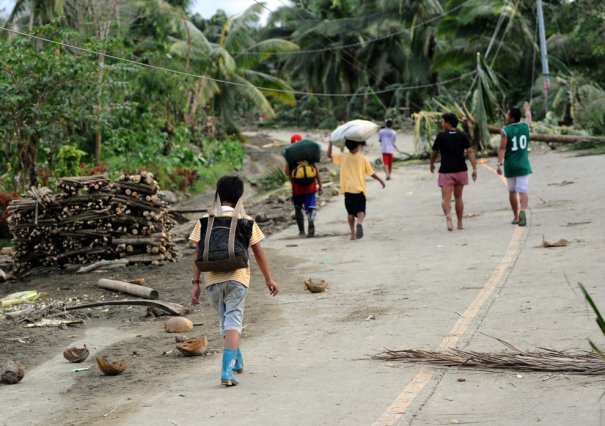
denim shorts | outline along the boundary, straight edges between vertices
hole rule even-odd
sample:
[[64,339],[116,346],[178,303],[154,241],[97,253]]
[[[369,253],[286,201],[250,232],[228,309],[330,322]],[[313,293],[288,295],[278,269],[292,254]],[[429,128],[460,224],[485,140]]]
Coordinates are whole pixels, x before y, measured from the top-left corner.
[[292,200],[295,208],[304,208],[306,212],[312,209],[316,209],[317,205],[316,200],[316,194],[314,191],[313,193],[300,195],[293,195]]
[[241,334],[243,324],[244,302],[249,288],[236,281],[230,280],[224,282],[213,284],[207,288],[210,295],[212,303],[218,313],[219,319],[219,327],[221,335],[225,336],[225,331],[230,330],[236,330]]

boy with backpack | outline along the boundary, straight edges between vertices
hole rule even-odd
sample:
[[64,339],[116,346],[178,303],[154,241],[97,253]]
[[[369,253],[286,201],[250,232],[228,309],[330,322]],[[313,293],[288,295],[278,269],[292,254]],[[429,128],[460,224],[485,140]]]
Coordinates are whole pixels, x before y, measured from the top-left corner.
[[[295,217],[299,232],[299,236],[305,236],[305,228],[303,210],[306,212],[308,220],[308,237],[313,237],[315,233],[314,221],[316,217],[317,202],[315,193],[322,194],[322,184],[319,172],[316,163],[302,162],[298,164],[290,164],[286,163],[285,173],[289,178],[292,188],[292,200],[295,210]],[[291,138],[291,144],[301,141],[302,137],[298,134],[294,134]]]
[[191,297],[193,305],[198,305],[201,292],[200,283],[200,273],[204,270],[204,284],[210,296],[211,301],[219,316],[219,326],[221,334],[224,338],[224,347],[222,361],[221,384],[228,386],[238,385],[239,380],[234,377],[233,372],[239,373],[243,372],[243,359],[239,344],[243,323],[244,304],[250,282],[250,270],[247,253],[248,247],[252,248],[256,262],[265,279],[270,295],[275,296],[279,293],[279,287],[272,279],[264,252],[260,244],[264,237],[263,233],[253,219],[245,215],[241,201],[244,189],[243,181],[237,176],[223,176],[217,183],[217,194],[221,203],[219,215],[212,211],[197,222],[189,238],[196,246],[194,257]]
[[[332,161],[332,162],[340,167],[340,191],[345,195],[345,205],[348,215],[348,221],[351,233],[351,240],[359,239],[363,237],[363,229],[362,224],[365,217],[366,209],[366,176],[370,176],[381,183],[383,189],[385,185],[384,181],[376,175],[367,157],[359,153],[365,142],[359,142],[346,139],[345,144],[350,153],[332,153],[332,142],[330,141],[328,148],[327,155]],[[354,223],[357,218],[357,224]]]

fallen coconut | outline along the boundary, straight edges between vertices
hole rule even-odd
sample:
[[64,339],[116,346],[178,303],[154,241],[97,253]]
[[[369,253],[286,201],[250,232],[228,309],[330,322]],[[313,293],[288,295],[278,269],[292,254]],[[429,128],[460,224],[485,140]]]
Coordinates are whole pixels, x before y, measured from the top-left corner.
[[64,358],[73,363],[77,363],[82,362],[89,356],[89,351],[85,345],[81,348],[74,347],[65,349],[63,353]]
[[203,353],[207,346],[207,339],[205,335],[200,338],[191,338],[177,344],[176,347],[184,356],[197,356]]
[[186,335],[185,335],[180,334],[175,336],[175,342],[178,343],[183,342],[189,339],[190,339],[190,337]]
[[186,333],[191,331],[193,327],[193,323],[189,319],[182,317],[174,317],[169,319],[169,320],[165,322],[165,331],[171,333]]
[[25,374],[25,370],[23,366],[18,362],[11,360],[4,362],[2,368],[2,372],[0,376],[0,382],[7,384],[17,384],[23,379]]
[[321,279],[319,283],[312,282],[314,281],[310,277],[309,279],[304,281],[305,288],[304,289],[305,291],[309,291],[312,293],[317,293],[325,291],[328,287],[328,283],[326,280],[322,280]]
[[98,365],[102,372],[106,375],[112,376],[117,375],[123,372],[127,368],[127,364],[125,360],[121,360],[113,362],[108,361],[106,358],[99,356],[96,359]]

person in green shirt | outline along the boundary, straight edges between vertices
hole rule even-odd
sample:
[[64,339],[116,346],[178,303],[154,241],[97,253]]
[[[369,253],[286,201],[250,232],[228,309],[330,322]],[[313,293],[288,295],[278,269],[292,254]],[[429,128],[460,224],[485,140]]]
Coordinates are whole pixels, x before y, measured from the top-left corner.
[[524,105],[525,117],[525,121],[521,122],[521,111],[517,108],[510,108],[507,114],[505,127],[501,133],[501,144],[498,153],[498,159],[497,174],[506,176],[509,190],[509,200],[514,216],[512,224],[523,226],[527,224],[526,212],[528,201],[528,186],[529,176],[532,172],[528,156],[528,149],[530,138],[531,113],[529,103],[525,101]]

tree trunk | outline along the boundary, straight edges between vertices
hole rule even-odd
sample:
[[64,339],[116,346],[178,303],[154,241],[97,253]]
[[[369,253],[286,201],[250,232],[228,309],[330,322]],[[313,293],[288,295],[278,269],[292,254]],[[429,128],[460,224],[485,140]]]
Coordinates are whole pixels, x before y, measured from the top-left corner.
[[[530,133],[530,141],[542,142],[561,143],[575,143],[584,141],[589,142],[598,142],[605,143],[605,136],[594,136],[572,135],[554,135],[542,134]],[[500,134],[502,129],[494,127],[489,127],[489,132],[492,134]]]
[[188,124],[192,124],[195,118],[196,113],[201,99],[201,94],[206,80],[203,78],[199,78],[197,86],[193,98],[189,114],[187,121]]
[[100,124],[98,124],[98,129],[96,133],[95,148],[95,156],[96,164],[97,166],[102,164],[102,134],[100,128]]
[[32,6],[32,9],[29,16],[28,29],[30,34],[33,30],[33,28],[35,16],[35,6]]

